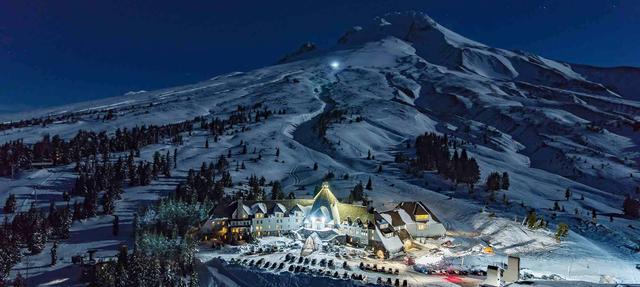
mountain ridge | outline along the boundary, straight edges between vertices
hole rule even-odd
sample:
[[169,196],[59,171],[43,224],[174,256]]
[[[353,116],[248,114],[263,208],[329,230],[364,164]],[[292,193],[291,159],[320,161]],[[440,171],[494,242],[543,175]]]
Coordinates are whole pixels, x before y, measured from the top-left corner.
[[[372,178],[374,189],[367,192],[375,208],[389,208],[399,200],[422,200],[454,232],[479,234],[475,238],[456,237],[457,242],[471,246],[491,242],[499,255],[520,254],[530,269],[546,274],[561,274],[564,278],[597,282],[602,274],[611,275],[623,282],[640,282],[632,263],[639,260],[640,234],[636,221],[623,215],[622,206],[624,196],[633,194],[639,182],[640,137],[635,130],[640,104],[635,98],[636,86],[614,81],[622,71],[615,74],[547,59],[536,55],[493,48],[465,38],[441,26],[421,12],[389,13],[344,35],[335,47],[325,50],[305,45],[300,53],[290,54],[283,63],[246,72],[223,75],[194,84],[20,114],[4,118],[46,118],[52,114],[71,115],[44,125],[27,125],[0,131],[1,143],[19,139],[31,144],[48,134],[71,139],[80,129],[113,133],[119,129],[179,122],[197,117],[214,118],[233,115],[238,108],[259,106],[285,112],[221,135],[219,142],[209,143],[209,134],[200,130],[184,135],[184,144],[162,142],[143,149],[140,157],[150,160],[154,152],[178,149],[181,156],[177,176],[184,176],[187,168],[198,168],[202,162],[212,160],[233,150],[232,161],[247,163],[248,169],[231,170],[234,179],[242,180],[257,172],[269,180],[280,180],[285,191],[304,197],[331,172],[336,177],[332,183],[337,197],[345,198],[356,183]],[[471,191],[431,171],[412,172],[407,164],[396,162],[396,155],[415,156],[414,144],[416,137],[425,133],[435,133],[459,140],[456,151],[464,150],[478,162],[482,179]],[[510,190],[493,193],[485,190],[483,182],[491,172],[508,172],[511,180]],[[528,230],[520,221],[531,209],[550,222],[550,230]],[[557,243],[552,237],[552,229],[560,222],[570,223],[572,231],[565,243]],[[247,142],[270,160],[254,160],[235,151]],[[32,182],[22,179],[1,188],[7,192],[23,192]],[[478,256],[468,264],[486,265],[494,259]],[[577,261],[572,272],[565,272],[566,257]],[[568,188],[574,193],[573,199],[563,197]],[[242,188],[233,186],[226,193],[232,194]],[[126,193],[134,199],[139,188]],[[562,211],[553,209],[555,204],[562,204]],[[596,275],[589,265],[600,267]],[[205,140],[212,147],[204,150]],[[592,211],[598,216],[589,218]]]

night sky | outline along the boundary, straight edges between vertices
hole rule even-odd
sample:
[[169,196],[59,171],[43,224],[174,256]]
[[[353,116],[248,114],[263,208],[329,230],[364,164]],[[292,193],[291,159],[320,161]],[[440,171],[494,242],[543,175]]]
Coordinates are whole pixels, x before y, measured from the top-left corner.
[[395,1],[391,0],[245,1],[241,0],[177,1],[152,0],[148,1],[79,1],[0,0],[0,111],[35,108],[119,95],[131,90],[150,90],[201,81],[223,73],[248,70],[273,64],[277,59],[309,40],[323,47],[332,46],[343,32],[376,16],[392,11],[423,10],[441,24],[469,38],[500,48],[525,50],[553,59],[604,66],[640,66],[640,1],[515,1]]

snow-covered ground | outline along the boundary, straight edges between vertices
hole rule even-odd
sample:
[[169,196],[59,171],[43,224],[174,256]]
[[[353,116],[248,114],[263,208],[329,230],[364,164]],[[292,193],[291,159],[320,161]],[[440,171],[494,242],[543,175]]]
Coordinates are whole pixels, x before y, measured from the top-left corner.
[[[184,145],[177,146],[168,142],[144,147],[140,157],[150,160],[154,152],[178,149],[179,159],[175,178],[155,180],[151,186],[126,188],[116,212],[123,224],[119,237],[111,236],[110,217],[101,217],[74,224],[70,241],[59,242],[59,265],[48,267],[48,252],[23,260],[11,274],[29,272],[30,279],[37,283],[77,280],[78,270],[70,263],[71,256],[95,247],[99,257],[113,255],[121,242],[130,242],[131,213],[170,191],[185,172],[232,150],[232,165],[244,161],[248,169],[230,172],[236,183],[253,174],[284,183],[285,193],[293,192],[299,197],[310,197],[314,187],[329,170],[337,175],[331,183],[337,197],[344,198],[355,184],[371,177],[374,189],[366,192],[377,209],[390,208],[402,200],[422,200],[448,228],[454,242],[465,248],[490,244],[496,250],[496,256],[465,256],[465,264],[483,265],[504,261],[507,254],[519,255],[526,271],[538,276],[555,274],[564,279],[599,282],[603,277],[626,283],[640,282],[640,271],[634,267],[640,260],[637,249],[640,244],[640,223],[622,216],[622,197],[634,191],[640,177],[637,164],[640,138],[631,126],[640,114],[640,102],[628,92],[634,86],[602,76],[607,70],[573,69],[571,65],[528,54],[492,48],[460,36],[419,13],[391,14],[345,34],[335,48],[296,55],[287,63],[243,73],[233,73],[191,85],[141,93],[41,110],[0,116],[1,122],[74,112],[114,110],[116,118],[108,121],[96,120],[95,115],[81,116],[80,120],[0,131],[0,143],[18,139],[32,143],[47,134],[71,138],[79,129],[112,132],[117,128],[174,123],[200,116],[226,117],[239,105],[251,106],[260,103],[274,110],[286,109],[286,114],[273,115],[267,121],[251,124],[249,131],[223,136],[207,150],[203,148],[208,135],[199,129],[190,136],[184,135]],[[481,187],[473,194],[427,171],[421,178],[406,174],[402,166],[393,163],[395,152],[407,152],[405,145],[424,132],[445,133],[469,142],[463,146],[479,163],[483,180],[491,171],[508,172],[511,180],[510,190],[498,192],[495,203],[488,202],[489,195]],[[63,205],[61,193],[70,187],[75,177],[71,166],[22,172],[16,179],[0,178],[0,203],[10,194],[16,194],[22,211],[34,201],[44,209],[52,199]],[[337,110],[344,111],[343,121],[330,123],[323,141],[312,127],[318,116]],[[520,224],[530,208],[550,222],[550,230],[529,230]],[[569,237],[558,244],[552,237],[558,222],[567,222],[570,227]],[[249,161],[253,155],[239,155],[241,141],[263,153],[263,161]],[[580,224],[579,220],[591,222],[591,209],[597,210],[596,224]],[[551,211],[556,200],[567,212]],[[571,188],[573,197],[565,201],[564,189]],[[330,68],[330,61],[340,61],[340,68]],[[376,159],[366,160],[369,149]],[[511,204],[502,204],[503,193]],[[275,157],[275,149],[280,148],[280,157]],[[375,172],[382,163],[383,173]]]
[[[394,283],[397,278],[401,284],[405,279],[410,286],[458,286],[457,281],[473,285],[479,284],[483,278],[476,276],[456,276],[453,282],[454,276],[442,275],[427,275],[416,271],[410,266],[405,265],[401,258],[394,260],[381,260],[369,257],[370,253],[360,249],[340,246],[328,247],[331,251],[317,251],[305,257],[303,261],[299,261],[302,245],[299,240],[297,245],[293,240],[286,238],[263,238],[251,246],[233,247],[225,247],[220,250],[201,249],[198,256],[200,261],[204,263],[217,281],[228,284],[224,281],[232,279],[227,276],[220,276],[221,269],[232,273],[237,272],[241,273],[243,269],[259,271],[262,275],[267,274],[293,274],[289,271],[290,265],[294,268],[298,266],[313,270],[305,273],[317,278],[334,280],[336,271],[342,279],[346,271],[349,277],[362,275],[364,280],[345,280],[353,284],[376,284],[379,276],[385,283],[389,277]],[[385,272],[359,269],[359,263],[371,266],[376,265],[378,269],[385,268]],[[250,283],[256,283],[239,276],[234,276],[233,281],[240,285]],[[295,257],[294,262],[286,261],[287,254]],[[280,247],[275,251],[259,253],[258,250],[273,250],[274,247]],[[338,286],[350,283],[342,282],[333,282]],[[334,262],[334,266],[326,265],[330,260]],[[261,264],[250,264],[251,260]],[[263,266],[269,261],[269,267]],[[272,267],[275,262],[278,267]],[[281,262],[283,267],[279,268]],[[221,263],[217,259],[223,260]],[[347,267],[343,267],[345,262]],[[398,269],[398,274],[394,273]]]

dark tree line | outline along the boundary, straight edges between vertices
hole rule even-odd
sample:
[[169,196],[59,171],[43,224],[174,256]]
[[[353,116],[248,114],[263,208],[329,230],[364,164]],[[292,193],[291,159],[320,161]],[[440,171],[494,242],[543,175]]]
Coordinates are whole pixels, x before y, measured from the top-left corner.
[[5,221],[0,230],[0,282],[4,282],[5,279],[12,267],[19,262],[21,257],[20,248],[27,248],[31,254],[38,254],[43,251],[48,240],[53,239],[68,239],[72,220],[72,212],[69,205],[57,207],[52,203],[47,214],[33,205],[28,211],[17,213],[11,222],[5,216]]
[[232,186],[233,182],[230,174],[227,169],[229,165],[223,155],[221,156],[216,164],[211,163],[207,164],[203,162],[199,171],[189,170],[185,183],[181,183],[176,187],[175,198],[182,201],[190,203],[200,203],[209,201],[219,203],[224,197],[224,188]]
[[323,113],[320,115],[316,124],[314,127],[319,137],[324,138],[329,127],[331,123],[335,121],[340,122],[345,121],[345,116],[344,118],[345,112],[339,109],[334,109],[327,113]]
[[501,175],[499,172],[493,172],[487,177],[486,182],[486,186],[487,190],[492,191],[497,191],[501,189],[504,190],[508,190],[510,185],[509,176],[507,172],[503,172]]
[[[248,124],[248,123],[266,121],[269,117],[275,113],[280,114],[285,114],[285,110],[280,110],[276,112],[271,110],[259,103],[250,108],[239,105],[231,114],[227,119],[221,119],[217,117],[210,120],[203,118],[200,119],[200,128],[209,131],[214,137],[214,142],[217,142],[219,136],[224,135],[225,131],[232,129],[237,125]],[[244,131],[247,127],[242,126],[240,131]]]
[[623,202],[623,208],[624,214],[633,218],[640,218],[640,201],[629,196],[625,196],[625,198]]
[[74,137],[67,141],[56,135],[52,137],[45,135],[42,139],[31,145],[26,144],[20,140],[8,142],[0,146],[0,176],[8,176],[20,170],[31,168],[32,164],[38,162],[47,162],[54,166],[74,163],[78,164],[85,158],[97,158],[108,159],[111,153],[124,152],[128,151],[138,155],[141,148],[147,145],[159,143],[161,138],[171,138],[174,143],[182,142],[180,133],[192,131],[193,123],[201,118],[197,117],[196,119],[179,123],[159,126],[154,125],[120,129],[116,130],[113,136],[109,136],[104,131],[99,133],[80,130]]
[[[464,148],[459,155],[457,148],[457,141],[450,141],[447,135],[441,136],[434,133],[426,133],[417,137],[415,142],[416,158],[413,162],[414,166],[421,170],[434,170],[457,183],[463,183],[472,186],[480,179],[480,171],[476,161],[468,156]],[[454,152],[452,156],[450,150],[453,147]]]
[[249,177],[248,183],[249,189],[248,191],[242,194],[236,196],[251,200],[263,200],[267,199],[265,194],[264,187],[266,184],[266,179],[263,177],[258,178],[255,174]]
[[88,282],[88,286],[99,287],[124,287],[131,286],[148,287],[163,286],[170,287],[177,286],[181,287],[192,286],[198,286],[197,277],[193,257],[193,252],[192,248],[175,248],[176,245],[170,245],[171,241],[164,239],[170,244],[164,244],[165,249],[162,251],[151,248],[142,248],[129,253],[125,245],[121,247],[116,259],[99,263],[94,267],[92,279]]
[[[66,140],[57,135],[52,136],[46,135],[40,140],[33,144],[26,144],[21,140],[11,141],[0,146],[0,176],[10,176],[18,171],[31,168],[33,163],[47,163],[54,166],[74,163],[78,164],[82,159],[91,157],[107,159],[111,153],[125,152],[132,151],[137,157],[141,148],[148,145],[159,143],[161,139],[169,138],[173,144],[183,144],[182,133],[187,132],[191,134],[194,124],[199,123],[202,129],[210,131],[215,141],[228,130],[232,129],[237,125],[266,120],[275,112],[260,104],[256,104],[251,108],[240,106],[226,119],[215,118],[211,120],[198,116],[193,119],[173,124],[143,126],[131,128],[117,129],[111,137],[105,131],[101,132],[86,131],[80,130],[73,138]],[[279,110],[276,114],[284,114],[286,110]],[[246,130],[244,124],[240,131]]]
[[20,261],[21,257],[20,248],[21,243],[14,232],[9,224],[5,222],[5,223],[0,231],[0,283],[4,282],[10,271],[12,267]]
[[198,286],[197,275],[194,268],[194,245],[188,234],[189,230],[197,225],[207,217],[209,208],[219,202],[232,200],[225,197],[224,188],[232,185],[231,177],[227,170],[229,165],[225,157],[221,156],[216,163],[202,164],[199,170],[190,169],[186,179],[177,185],[175,192],[148,209],[144,218],[151,218],[151,221],[140,221],[136,215],[133,223],[135,244],[133,252],[128,252],[126,246],[122,246],[116,260],[112,260],[96,265],[93,280],[88,282],[90,286]]

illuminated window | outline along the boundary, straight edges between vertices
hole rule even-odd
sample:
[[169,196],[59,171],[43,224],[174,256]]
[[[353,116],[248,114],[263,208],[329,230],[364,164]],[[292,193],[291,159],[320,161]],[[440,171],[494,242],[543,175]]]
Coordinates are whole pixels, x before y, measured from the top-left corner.
[[424,221],[428,220],[428,215],[426,214],[424,215],[416,215],[416,220],[419,221]]
[[422,230],[426,229],[426,224],[418,224],[417,228],[419,229],[417,230]]

